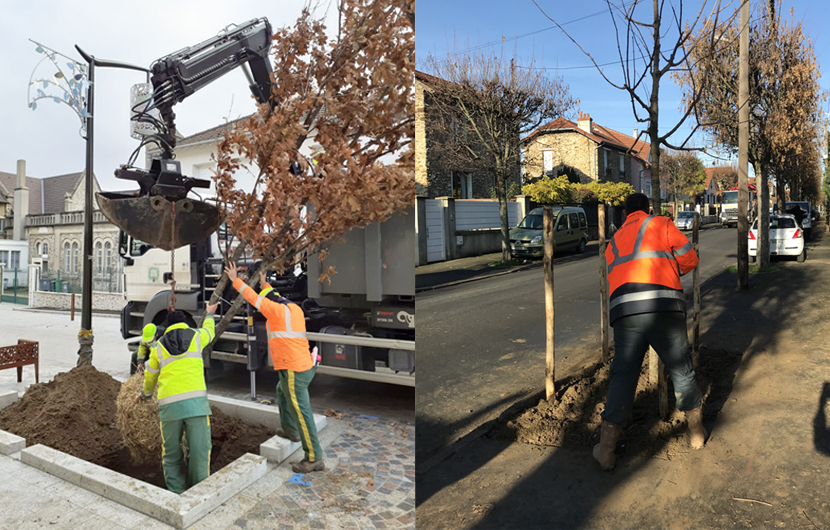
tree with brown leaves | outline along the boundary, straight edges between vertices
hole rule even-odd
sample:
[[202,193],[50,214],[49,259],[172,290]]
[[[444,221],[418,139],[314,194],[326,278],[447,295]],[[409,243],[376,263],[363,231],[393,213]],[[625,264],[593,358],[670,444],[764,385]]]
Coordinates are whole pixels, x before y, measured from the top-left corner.
[[[696,123],[682,142],[669,142],[670,138],[694,115],[694,105],[689,105],[679,120],[660,134],[659,129],[659,118],[660,86],[663,79],[690,67],[687,43],[700,25],[717,24],[722,11],[720,0],[716,0],[711,4],[706,0],[702,1],[698,15],[689,23],[683,16],[684,1],[669,3],[671,13],[665,13],[665,0],[652,0],[650,21],[638,20],[635,16],[647,2],[636,0],[616,4],[610,0],[606,2],[617,39],[618,60],[621,71],[621,79],[615,79],[603,69],[593,56],[550,16],[534,1],[538,8],[587,56],[601,76],[610,86],[629,94],[635,119],[648,125],[641,134],[646,134],[650,141],[652,204],[655,212],[661,212],[661,146],[676,150],[703,150],[688,145],[698,128]],[[670,41],[670,47],[664,49],[664,41],[667,37]],[[709,46],[714,46],[717,39],[713,34]],[[705,18],[707,4],[714,6]]]
[[[815,124],[819,122],[821,106],[825,96],[819,84],[819,72],[812,44],[804,35],[801,24],[793,20],[782,24],[780,14],[773,8],[781,3],[777,0],[771,3],[763,2],[750,22],[749,73],[749,100],[750,128],[748,158],[755,171],[758,194],[759,242],[759,267],[769,268],[769,194],[768,183],[772,174],[780,175],[779,189],[783,188],[787,175],[793,174],[788,168],[807,165],[810,158],[817,161],[819,144]],[[697,108],[701,126],[708,132],[713,145],[734,152],[738,146],[738,25],[730,22],[721,24],[707,23],[688,45],[693,67],[676,75],[685,91],[684,101]],[[721,36],[714,47],[708,45],[713,35]]]
[[[218,149],[215,181],[218,202],[236,245],[225,250],[227,261],[235,262],[245,254],[261,260],[260,271],[281,271],[315,252],[324,260],[328,247],[350,229],[382,221],[411,204],[414,196],[414,159],[411,144],[414,134],[414,35],[411,19],[415,0],[342,0],[339,32],[334,39],[327,38],[324,25],[307,7],[293,27],[278,30],[272,38],[274,81],[271,96],[274,106],[260,105],[259,111],[226,134]],[[239,295],[217,326],[217,335],[224,331],[245,300]],[[257,178],[251,189],[238,187],[236,174],[245,169]],[[228,281],[223,274],[210,302],[217,301]],[[300,147],[311,142],[313,154],[304,157]],[[253,274],[246,282],[253,287],[259,279]]]
[[706,176],[702,162],[693,153],[686,151],[670,151],[663,154],[663,168],[660,175],[667,192],[673,195],[675,217],[678,211],[678,200],[680,195],[693,195],[704,190]]
[[509,229],[507,211],[507,184],[510,179],[518,180],[521,173],[522,157],[519,139],[540,125],[563,115],[573,109],[577,102],[570,96],[567,85],[559,78],[550,78],[532,65],[522,68],[515,66],[515,59],[508,64],[502,57],[481,54],[455,56],[449,55],[443,59],[428,55],[427,62],[432,74],[442,81],[431,87],[429,104],[432,108],[430,123],[429,148],[435,159],[444,168],[478,173],[492,176],[499,207],[502,241],[502,262],[510,261]]

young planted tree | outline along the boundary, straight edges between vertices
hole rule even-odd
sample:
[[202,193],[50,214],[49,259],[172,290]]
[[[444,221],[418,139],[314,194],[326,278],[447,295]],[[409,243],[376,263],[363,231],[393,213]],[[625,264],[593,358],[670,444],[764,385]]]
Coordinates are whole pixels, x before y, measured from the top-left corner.
[[507,182],[520,180],[522,157],[519,139],[540,125],[563,115],[575,107],[578,102],[570,96],[567,85],[559,78],[549,78],[543,72],[532,67],[518,68],[513,60],[509,65],[501,57],[481,55],[449,56],[444,59],[428,56],[426,61],[432,74],[437,78],[430,88],[428,105],[432,108],[430,113],[428,147],[436,162],[445,170],[457,170],[486,175],[492,178],[498,199],[502,240],[502,261],[510,260],[509,227],[507,213]]
[[[216,155],[218,169],[214,178],[218,199],[230,232],[239,244],[226,250],[229,262],[246,255],[261,259],[261,270],[282,270],[318,250],[322,260],[329,245],[350,229],[382,221],[412,203],[415,185],[412,140],[414,136],[414,35],[410,18],[414,5],[414,0],[342,0],[339,5],[341,24],[336,38],[327,38],[323,23],[306,8],[293,27],[280,29],[273,37],[274,84],[271,96],[275,104],[272,111],[267,104],[224,137]],[[245,300],[239,295],[217,326],[217,335],[224,331]],[[236,176],[243,169],[257,177],[252,189],[238,187]],[[215,303],[228,281],[223,275],[210,301]],[[312,144],[313,156],[305,157],[299,149],[306,143]],[[252,274],[247,283],[254,286],[258,276]]]
[[676,217],[678,210],[679,195],[693,195],[704,190],[706,176],[702,162],[693,153],[686,151],[671,151],[664,154],[663,161],[663,168],[661,172],[661,181],[666,187],[667,192],[672,194],[674,198],[674,211]]
[[[759,234],[759,266],[766,269],[769,265],[769,181],[772,174],[786,175],[785,166],[792,157],[817,157],[817,142],[804,142],[805,124],[817,123],[821,103],[825,97],[818,81],[819,73],[812,44],[805,37],[800,23],[792,21],[783,24],[774,7],[781,4],[779,0],[762,4],[750,22],[749,71],[749,110],[750,120],[748,158],[755,171],[758,194]],[[691,69],[678,73],[677,77],[684,89],[686,104],[696,106],[701,126],[709,133],[712,143],[722,149],[735,152],[738,147],[738,25],[728,22],[723,24],[707,23],[689,44],[688,49],[693,60]],[[709,46],[713,33],[722,36],[715,47]]]
[[[564,29],[534,1],[537,6],[590,60],[605,81],[611,86],[629,94],[635,119],[640,123],[647,124],[642,134],[646,134],[650,142],[652,201],[654,212],[661,212],[661,145],[676,150],[703,150],[688,145],[698,128],[696,123],[682,142],[669,141],[694,114],[694,95],[680,119],[664,128],[661,135],[659,106],[661,81],[665,78],[690,67],[687,43],[699,26],[710,24],[717,25],[722,11],[720,0],[711,3],[705,0],[701,4],[699,12],[691,22],[684,20],[684,0],[669,3],[670,12],[666,12],[666,0],[651,0],[651,18],[644,21],[634,18],[648,7],[648,1],[634,0],[617,4],[610,0],[606,2],[617,39],[617,50],[620,69],[620,76],[616,77],[604,70],[589,51]],[[708,45],[714,46],[719,38],[711,33]],[[712,6],[706,17],[707,4]]]

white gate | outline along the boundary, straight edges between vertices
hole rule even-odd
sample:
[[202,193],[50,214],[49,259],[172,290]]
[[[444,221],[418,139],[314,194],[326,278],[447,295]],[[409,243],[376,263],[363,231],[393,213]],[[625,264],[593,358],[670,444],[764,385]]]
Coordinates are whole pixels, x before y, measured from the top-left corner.
[[425,206],[426,227],[427,233],[426,241],[427,251],[427,262],[443,261],[446,260],[445,242],[444,210],[442,201],[433,199],[424,200]]

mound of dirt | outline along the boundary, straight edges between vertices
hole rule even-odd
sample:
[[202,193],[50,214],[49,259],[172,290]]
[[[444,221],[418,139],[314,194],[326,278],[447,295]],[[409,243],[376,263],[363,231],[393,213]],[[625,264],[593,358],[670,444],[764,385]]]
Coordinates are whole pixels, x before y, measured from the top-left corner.
[[[536,405],[500,419],[489,433],[490,437],[535,445],[555,446],[589,450],[599,441],[599,429],[611,378],[609,366],[598,363],[584,369],[576,375],[557,382],[557,391],[553,403],[541,398]],[[669,405],[671,412],[667,421],[659,419],[658,393],[648,383],[648,360],[643,363],[630,419],[624,427],[617,453],[670,459],[675,455],[690,451],[688,432],[683,413],[676,410],[672,387],[669,382]],[[701,348],[700,366],[696,371],[698,383],[704,395],[704,422],[714,419],[727,399],[741,355]]]
[[[116,403],[121,386],[120,382],[91,366],[82,366],[56,375],[52,381],[31,386],[22,399],[0,411],[0,429],[25,437],[28,445],[42,444],[143,481],[165,488],[159,452],[157,460],[140,466],[134,464],[116,425]],[[213,447],[211,455],[211,473],[216,472],[247,452],[258,454],[260,444],[275,434],[265,426],[245,423],[212,407],[211,430]]]

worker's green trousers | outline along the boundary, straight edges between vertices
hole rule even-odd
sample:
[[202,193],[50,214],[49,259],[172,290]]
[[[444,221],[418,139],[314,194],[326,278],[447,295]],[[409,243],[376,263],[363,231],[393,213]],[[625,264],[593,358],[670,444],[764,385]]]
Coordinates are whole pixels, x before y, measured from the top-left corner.
[[314,462],[323,459],[323,454],[318,438],[316,426],[311,408],[308,387],[316,372],[316,366],[304,372],[295,372],[291,370],[278,370],[279,382],[277,386],[277,392],[281,426],[284,431],[298,433],[301,439],[303,449],[305,453],[305,461]]
[[[180,494],[190,487],[207,478],[210,473],[210,455],[212,447],[209,416],[197,416],[178,420],[161,422],[162,448],[162,460],[165,482],[169,491]],[[183,430],[188,444],[189,460],[187,475],[183,470],[184,458],[181,442]]]

